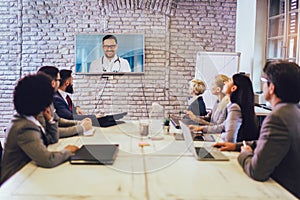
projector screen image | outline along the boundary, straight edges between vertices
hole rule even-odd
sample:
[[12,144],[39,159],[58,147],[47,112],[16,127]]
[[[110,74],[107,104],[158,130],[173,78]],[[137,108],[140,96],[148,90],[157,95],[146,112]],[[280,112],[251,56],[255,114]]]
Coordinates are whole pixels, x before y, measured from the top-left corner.
[[76,73],[91,73],[95,74],[100,73],[100,74],[107,73],[121,73],[140,72],[144,72],[144,34],[120,34],[102,33],[100,34],[76,34]]

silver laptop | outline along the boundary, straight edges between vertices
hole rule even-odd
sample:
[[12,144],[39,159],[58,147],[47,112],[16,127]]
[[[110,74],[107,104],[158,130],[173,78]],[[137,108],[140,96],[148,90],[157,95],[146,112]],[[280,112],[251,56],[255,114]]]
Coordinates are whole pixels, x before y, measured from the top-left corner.
[[188,126],[181,121],[179,121],[186,144],[190,152],[194,155],[197,160],[206,161],[228,161],[229,159],[221,152],[216,148],[212,147],[211,145],[208,147],[195,147],[194,144],[190,129],[189,128]]

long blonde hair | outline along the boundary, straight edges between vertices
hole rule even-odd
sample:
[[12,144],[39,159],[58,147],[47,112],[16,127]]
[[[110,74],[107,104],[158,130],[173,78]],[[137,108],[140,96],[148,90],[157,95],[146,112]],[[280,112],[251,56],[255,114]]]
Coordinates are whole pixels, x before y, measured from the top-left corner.
[[215,76],[215,82],[217,87],[220,87],[221,91],[222,90],[225,84],[225,82],[229,81],[229,77],[225,76],[227,75],[221,74],[219,74]]
[[[221,74],[219,74],[215,76],[215,82],[216,86],[220,88],[222,92],[222,90],[225,84],[225,82],[229,81],[229,77],[225,76],[227,75]],[[225,96],[224,96],[222,100],[220,101],[218,105],[217,110],[218,111],[225,109],[226,109],[226,107],[229,102],[229,97]]]

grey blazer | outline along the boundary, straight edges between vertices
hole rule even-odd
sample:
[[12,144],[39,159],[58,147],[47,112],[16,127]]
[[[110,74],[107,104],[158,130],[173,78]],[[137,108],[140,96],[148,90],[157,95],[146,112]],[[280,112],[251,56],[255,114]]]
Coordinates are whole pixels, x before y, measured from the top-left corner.
[[228,113],[225,121],[224,122],[225,131],[223,133],[222,131],[221,137],[224,141],[231,142],[236,142],[239,129],[240,129],[242,122],[242,116],[241,109],[239,105],[235,103],[229,103],[227,106],[227,111]]
[[256,143],[256,147],[253,153],[245,152],[241,153],[238,158],[239,163],[240,163],[247,175],[256,180],[260,181],[264,181],[271,177],[300,199],[300,110],[296,104],[280,103],[275,106],[270,114],[264,119],[261,129],[259,138]]
[[45,129],[47,133],[47,137],[50,143],[55,143],[59,140],[57,139],[56,141],[56,135],[59,138],[67,137],[77,135],[83,134],[84,130],[82,126],[78,124],[78,121],[74,120],[70,120],[62,118],[61,118],[56,114],[53,103],[50,106],[51,113],[53,117],[53,119],[55,123],[52,124],[45,120],[45,119],[42,113],[38,116],[38,120]]
[[68,159],[72,154],[70,151],[66,150],[59,152],[51,152],[47,150],[47,140],[45,136],[40,127],[35,124],[31,121],[19,115],[15,115],[6,133],[2,163],[1,179],[1,183],[8,179],[11,176],[32,160],[39,166],[47,168],[55,167]]
[[203,130],[201,130],[205,133],[220,133],[224,131],[225,129],[225,122],[227,115],[227,109],[226,104],[227,106],[229,102],[228,98],[224,97],[221,102],[217,101],[216,102],[212,110],[211,115],[210,122],[207,122],[205,126],[202,126]]

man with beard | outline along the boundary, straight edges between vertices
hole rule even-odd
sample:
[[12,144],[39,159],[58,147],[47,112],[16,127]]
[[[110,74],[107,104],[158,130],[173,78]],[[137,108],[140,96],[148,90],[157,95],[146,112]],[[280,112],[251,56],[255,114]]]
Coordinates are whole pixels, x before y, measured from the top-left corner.
[[74,94],[72,71],[70,70],[63,69],[59,71],[60,77],[60,85],[57,92],[54,95],[53,101],[56,112],[58,115],[60,117],[71,120],[81,120],[85,118],[89,118],[92,120],[92,124],[95,126],[99,126],[97,118],[97,116],[92,114],[90,115],[85,115],[84,113],[79,106],[75,106],[70,96],[70,94]]
[[91,63],[89,72],[97,73],[110,72],[130,72],[131,70],[129,64],[127,60],[120,57],[116,54],[118,47],[117,38],[113,35],[107,35],[103,37],[102,42],[102,47],[104,54],[104,56],[102,56],[96,60],[95,60]]
[[[92,127],[92,121],[88,118],[83,118],[79,121],[66,119],[66,118],[59,117],[54,108],[53,102],[51,103],[50,108],[38,115],[38,120],[45,129],[46,131],[46,136],[49,143],[50,144],[58,142],[58,138],[84,134],[84,132],[89,131]],[[51,79],[51,83],[55,94],[59,87],[61,78],[60,77],[59,69],[54,66],[42,66],[38,71],[38,73],[43,73]]]
[[57,111],[57,114],[61,117],[68,119],[73,119],[73,113],[76,115],[82,115],[84,114],[80,107],[74,105],[69,95],[74,93],[72,72],[73,71],[64,69],[59,71],[61,79],[60,84],[60,85],[57,92],[54,96],[54,105]]

